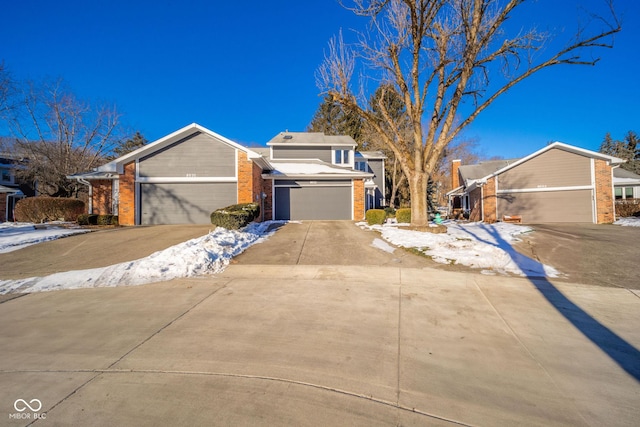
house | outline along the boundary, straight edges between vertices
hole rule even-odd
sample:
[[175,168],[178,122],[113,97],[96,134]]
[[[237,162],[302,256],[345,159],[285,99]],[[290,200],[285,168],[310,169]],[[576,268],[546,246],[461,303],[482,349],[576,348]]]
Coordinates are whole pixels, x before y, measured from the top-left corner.
[[452,161],[452,191],[447,193],[451,210],[466,212],[473,221],[495,222],[514,217],[521,217],[522,222],[529,223],[573,222],[578,223],[609,223],[615,220],[613,172],[624,160],[559,142],[555,142],[521,159],[488,161],[473,165],[461,165],[459,160]]
[[9,153],[0,153],[0,222],[9,221],[14,221],[13,213],[16,202],[25,197],[35,195],[32,187],[19,180],[16,176],[16,171],[25,165],[26,159]]
[[621,168],[615,168],[613,172],[613,180],[615,200],[636,199],[640,199],[640,175]]
[[194,123],[89,172],[69,176],[90,187],[89,212],[99,214],[117,214],[121,225],[199,223],[210,223],[210,213],[219,208],[238,203],[257,202],[261,204],[262,219],[302,220],[317,219],[362,219],[367,205],[376,205],[376,200],[368,200],[366,195],[384,194],[384,155],[372,153],[356,153],[354,140],[346,136],[328,136],[321,133],[282,132],[269,141],[268,148],[254,149],[245,147]]

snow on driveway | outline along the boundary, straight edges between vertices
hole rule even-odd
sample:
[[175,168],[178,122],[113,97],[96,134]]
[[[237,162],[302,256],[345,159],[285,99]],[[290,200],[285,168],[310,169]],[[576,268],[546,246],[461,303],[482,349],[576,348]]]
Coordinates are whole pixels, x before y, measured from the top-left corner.
[[369,226],[365,223],[358,223],[360,227],[376,230],[380,232],[384,240],[396,246],[418,249],[438,263],[451,264],[460,264],[474,268],[482,269],[483,274],[514,274],[523,276],[550,277],[558,277],[561,273],[552,267],[542,264],[519,253],[512,247],[512,243],[519,240],[516,236],[533,231],[529,227],[506,223],[485,224],[481,223],[458,223],[451,221],[446,221],[447,233],[439,234],[409,230],[407,224],[390,224]]
[[35,244],[68,236],[74,234],[85,233],[91,231],[86,229],[76,228],[68,228],[62,227],[63,223],[51,223],[43,226],[43,228],[38,228],[32,223],[18,223],[6,222],[0,224],[0,253],[5,253],[13,251]]
[[282,222],[269,221],[262,223],[253,223],[241,230],[229,230],[219,227],[206,235],[168,248],[141,259],[101,268],[81,270],[58,273],[44,277],[36,277],[24,279],[0,281],[0,295],[12,292],[32,292],[93,287],[109,287],[137,285],[170,280],[176,278],[189,277],[220,272],[226,267],[231,259],[253,244],[261,242],[274,232],[269,230],[271,225]]

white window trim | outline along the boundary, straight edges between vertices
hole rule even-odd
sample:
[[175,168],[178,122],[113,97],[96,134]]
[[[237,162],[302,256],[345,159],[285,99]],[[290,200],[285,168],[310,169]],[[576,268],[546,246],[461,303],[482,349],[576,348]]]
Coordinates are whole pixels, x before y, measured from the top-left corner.
[[[332,158],[331,159],[333,164],[337,166],[350,166],[353,170],[354,166],[354,155],[355,153],[353,149],[341,147],[332,147],[331,154]],[[341,160],[345,159],[344,158],[344,151],[348,152],[349,159],[346,163],[343,161],[340,163],[336,162],[336,152],[341,151]]]

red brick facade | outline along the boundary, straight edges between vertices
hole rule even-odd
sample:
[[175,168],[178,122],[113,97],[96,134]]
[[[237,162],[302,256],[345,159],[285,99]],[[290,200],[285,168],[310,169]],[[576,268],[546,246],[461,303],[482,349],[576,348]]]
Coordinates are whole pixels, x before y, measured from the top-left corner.
[[6,210],[7,206],[7,194],[5,193],[0,193],[0,222],[4,222],[7,218],[7,214]]
[[597,224],[607,223],[611,223],[615,221],[615,203],[613,194],[612,173],[612,168],[603,160],[595,160],[595,185],[597,217]]
[[119,205],[118,209],[119,225],[135,225],[135,161],[124,165],[124,173],[119,175]]
[[[267,181],[262,178],[262,169],[250,160],[245,152],[238,151],[238,163],[237,167],[238,173],[238,203],[259,203],[264,211],[260,218],[264,217],[265,220],[272,220],[272,190],[271,181]],[[266,198],[262,202],[261,196],[264,191]]]
[[353,182],[353,219],[357,221],[364,219],[365,215],[365,198],[364,179],[354,179]]
[[484,214],[483,221],[487,223],[495,223],[497,220],[496,216],[497,210],[496,178],[497,177],[493,177],[488,179],[486,184],[482,188],[482,196],[483,200],[482,203]]
[[112,180],[94,180],[92,183],[92,213],[95,214],[106,215],[112,213]]

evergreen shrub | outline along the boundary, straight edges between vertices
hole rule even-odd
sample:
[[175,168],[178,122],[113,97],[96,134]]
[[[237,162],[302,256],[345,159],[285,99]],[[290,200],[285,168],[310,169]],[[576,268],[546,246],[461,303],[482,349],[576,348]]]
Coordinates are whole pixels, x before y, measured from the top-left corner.
[[411,208],[401,208],[396,211],[396,219],[398,223],[411,223]]
[[228,229],[238,229],[244,227],[258,217],[260,213],[260,208],[258,204],[254,203],[245,203],[243,204],[238,204],[219,209],[215,211],[211,214],[211,224]]
[[365,212],[365,219],[369,225],[374,225],[376,224],[381,225],[385,222],[387,214],[386,214],[385,210],[379,209],[370,209]]

